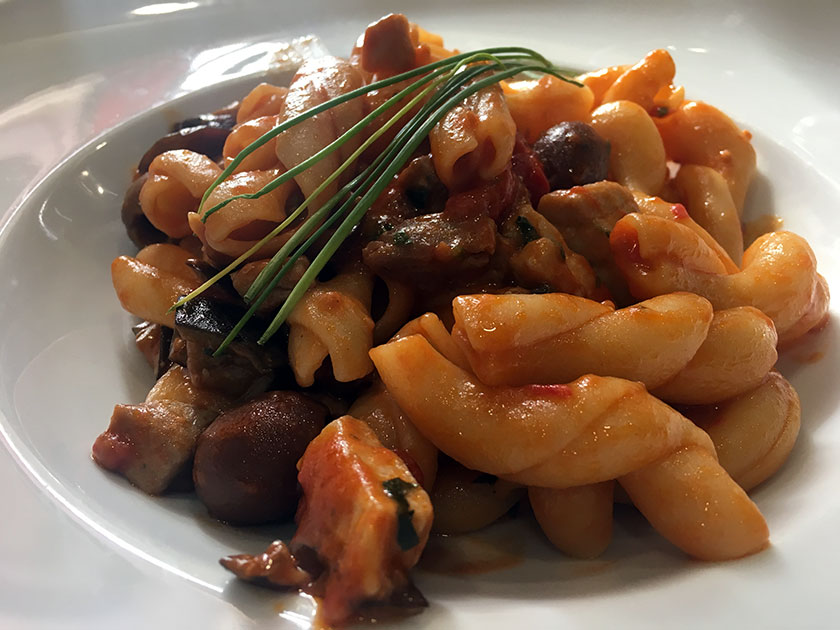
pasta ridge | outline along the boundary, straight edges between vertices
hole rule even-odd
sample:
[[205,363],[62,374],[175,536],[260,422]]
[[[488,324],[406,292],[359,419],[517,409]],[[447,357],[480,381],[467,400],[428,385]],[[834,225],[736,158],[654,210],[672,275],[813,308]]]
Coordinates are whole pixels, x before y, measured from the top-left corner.
[[754,503],[718,464],[713,445],[708,435],[674,410],[646,392],[643,385],[611,377],[586,376],[566,385],[511,387],[490,387],[445,359],[419,334],[376,347],[370,353],[383,382],[416,427],[443,451],[465,466],[528,485],[559,488],[583,485],[618,478],[634,502],[659,532],[690,555],[705,559],[735,558],[758,551],[767,543],[767,525]]
[[[692,404],[716,402],[744,392],[757,386],[776,362],[776,333],[771,320],[755,308],[740,307],[714,312],[708,299],[690,293],[670,293],[619,310],[578,297],[562,294],[522,295],[474,295],[457,297],[453,303],[454,324],[452,336],[469,362],[470,369],[485,383],[491,385],[549,384],[566,382],[587,374],[618,377],[641,382],[658,397],[673,402]],[[517,331],[515,335],[507,333],[508,325]]]
[[815,255],[804,238],[790,232],[771,232],[760,237],[746,250],[740,271],[729,273],[721,268],[718,257],[695,232],[680,224],[655,216],[630,213],[617,222],[610,236],[610,244],[617,266],[627,281],[632,295],[641,299],[678,291],[689,291],[705,297],[719,310],[739,306],[755,306],[773,320],[781,343],[797,338],[820,323],[826,316],[829,298],[827,284],[817,272]]

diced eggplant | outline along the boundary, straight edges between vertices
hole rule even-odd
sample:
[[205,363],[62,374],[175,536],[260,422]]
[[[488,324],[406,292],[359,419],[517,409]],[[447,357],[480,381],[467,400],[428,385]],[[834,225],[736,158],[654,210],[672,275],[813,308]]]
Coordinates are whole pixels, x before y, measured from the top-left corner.
[[150,365],[155,371],[155,379],[159,379],[171,366],[170,352],[173,333],[171,328],[150,322],[145,321],[132,327],[135,337],[135,343]]
[[186,119],[173,125],[170,133],[157,140],[146,152],[141,159],[138,168],[138,173],[146,173],[154,158],[167,151],[179,149],[186,149],[206,155],[216,162],[220,159],[225,141],[236,123],[236,111],[238,107],[238,102],[223,110]]
[[198,387],[222,392],[234,396],[253,395],[265,390],[271,381],[274,367],[285,363],[285,354],[280,336],[276,337],[268,345],[262,346],[256,342],[266,325],[255,320],[249,322],[226,351],[217,357],[212,355],[245,312],[238,306],[200,296],[179,307],[175,315],[175,328],[181,338],[186,342],[187,366],[192,380]]

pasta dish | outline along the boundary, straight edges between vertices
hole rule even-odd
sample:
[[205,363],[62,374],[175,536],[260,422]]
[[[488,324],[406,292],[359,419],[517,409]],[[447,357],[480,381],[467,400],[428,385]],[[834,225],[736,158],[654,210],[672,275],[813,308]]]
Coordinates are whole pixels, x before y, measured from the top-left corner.
[[792,232],[775,230],[746,243],[741,214],[757,162],[750,135],[714,106],[687,98],[669,52],[656,49],[637,62],[569,77],[534,50],[512,46],[460,52],[401,15],[388,15],[367,27],[347,58],[327,57],[305,61],[287,87],[261,83],[235,103],[177,124],[143,154],[122,206],[122,219],[138,253],[113,260],[113,285],[122,307],[138,319],[134,339],[157,378],[143,403],[116,405],[110,424],[93,445],[93,460],[151,495],[190,490],[215,518],[235,526],[296,520],[296,534],[261,553],[224,557],[222,565],[242,579],[281,589],[300,589],[320,598],[322,623],[337,626],[388,607],[417,612],[427,603],[409,578],[431,535],[475,532],[525,505],[556,549],[574,558],[598,557],[610,543],[615,503],[631,503],[674,547],[699,560],[729,560],[760,552],[770,541],[766,521],[747,493],[778,471],[794,447],[800,424],[799,397],[775,367],[779,350],[825,324],[830,296],[807,241]]

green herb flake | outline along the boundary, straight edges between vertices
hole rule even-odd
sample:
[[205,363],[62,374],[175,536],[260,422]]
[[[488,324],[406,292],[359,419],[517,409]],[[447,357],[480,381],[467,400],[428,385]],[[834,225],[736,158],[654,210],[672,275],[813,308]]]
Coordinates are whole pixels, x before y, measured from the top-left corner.
[[655,115],[658,117],[662,117],[666,116],[669,112],[668,107],[664,106],[658,106],[655,111]]
[[397,529],[397,542],[402,550],[406,551],[418,545],[420,541],[412,522],[414,511],[410,509],[406,496],[406,494],[419,486],[408,482],[400,478],[393,478],[382,483],[385,493],[393,500],[397,503],[398,528]]
[[412,239],[406,232],[401,230],[395,233],[393,237],[393,242],[396,246],[400,246],[400,247],[408,245],[412,243]]
[[528,219],[523,216],[518,216],[515,221],[516,225],[521,233],[524,243],[526,244],[539,238],[539,234],[534,226],[530,223]]

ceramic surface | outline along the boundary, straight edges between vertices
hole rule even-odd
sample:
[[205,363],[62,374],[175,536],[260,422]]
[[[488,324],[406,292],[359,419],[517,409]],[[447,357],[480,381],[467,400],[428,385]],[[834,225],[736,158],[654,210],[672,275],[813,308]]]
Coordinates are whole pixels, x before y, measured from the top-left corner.
[[[232,551],[259,549],[276,530],[231,530],[210,520],[196,501],[182,498],[152,499],[98,469],[88,457],[91,441],[106,425],[113,403],[141,400],[151,381],[128,336],[129,317],[121,312],[110,285],[109,262],[115,255],[132,251],[118,218],[120,200],[138,156],[174,120],[225,104],[255,83],[293,37],[314,33],[321,38],[297,43],[301,55],[324,50],[344,55],[366,22],[389,10],[402,10],[461,49],[501,43],[530,45],[572,67],[592,67],[632,61],[654,47],[669,47],[689,96],[705,99],[727,111],[754,134],[760,173],[749,195],[748,214],[776,213],[811,242],[834,294],[840,295],[839,225],[840,165],[835,146],[840,130],[837,48],[830,27],[840,21],[840,9],[828,3],[795,10],[782,3],[709,8],[704,4],[564,5],[553,3],[429,3],[409,9],[396,3],[368,2],[359,7],[313,2],[292,8],[276,3],[200,2],[146,4],[65,2],[57,12],[40,3],[0,2],[0,102],[0,429],[9,452],[0,452],[1,498],[9,513],[0,526],[0,628],[308,627],[309,603],[230,583],[216,558]],[[536,628],[599,627],[621,623],[622,627],[833,627],[840,547],[835,541],[840,522],[840,394],[833,378],[840,363],[836,307],[827,330],[786,354],[781,366],[803,397],[803,430],[795,451],[780,474],[753,494],[771,526],[773,548],[737,563],[706,564],[689,561],[658,538],[640,519],[621,518],[614,542],[602,560],[572,563],[551,550],[529,524],[506,524],[462,542],[466,555],[511,550],[498,561],[506,569],[473,576],[419,572],[416,580],[433,605],[425,614],[398,624],[402,628],[506,628],[521,622]],[[275,81],[289,76],[274,64]]]

